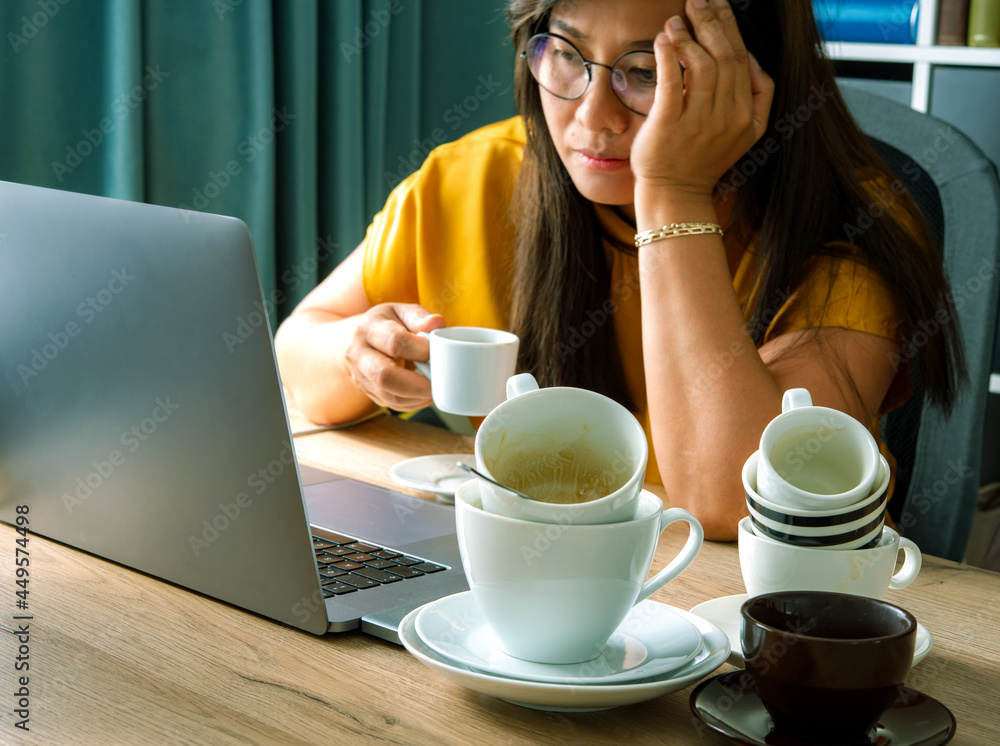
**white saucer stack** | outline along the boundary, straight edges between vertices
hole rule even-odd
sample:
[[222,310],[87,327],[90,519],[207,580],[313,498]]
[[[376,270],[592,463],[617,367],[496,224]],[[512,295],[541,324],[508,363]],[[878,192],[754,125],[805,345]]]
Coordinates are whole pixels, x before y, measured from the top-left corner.
[[517,659],[503,653],[469,591],[439,599],[411,612],[402,620],[399,630],[401,642],[421,662],[445,677],[475,691],[529,708],[558,711],[584,711],[605,709],[652,699],[682,689],[715,670],[731,655],[730,639],[714,624],[694,614],[648,600],[636,605],[597,657],[587,662],[561,665],[537,663]]

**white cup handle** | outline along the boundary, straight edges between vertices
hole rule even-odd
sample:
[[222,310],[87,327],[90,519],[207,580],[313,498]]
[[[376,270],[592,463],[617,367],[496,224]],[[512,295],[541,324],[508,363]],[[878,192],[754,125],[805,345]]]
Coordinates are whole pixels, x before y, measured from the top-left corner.
[[507,399],[510,400],[522,394],[540,389],[537,382],[531,374],[527,373],[523,373],[509,377],[506,384]]
[[811,396],[808,390],[804,388],[787,389],[784,393],[782,400],[782,413],[787,412],[793,409],[813,406]]
[[[413,361],[416,371],[420,373],[429,379],[431,378],[431,373],[430,362],[429,361]],[[418,332],[417,335],[427,339],[430,343],[430,334],[427,332]]]
[[893,575],[888,586],[892,589],[898,589],[906,587],[914,581],[922,567],[922,555],[915,542],[900,536],[897,552],[901,550],[904,552],[904,562],[900,570]]
[[690,527],[689,534],[686,544],[674,559],[656,575],[644,584],[635,603],[641,602],[660,589],[682,572],[694,559],[700,550],[704,539],[702,526],[692,514],[685,510],[678,508],[672,508],[663,511],[660,520],[659,536],[669,524],[678,521],[686,521]]

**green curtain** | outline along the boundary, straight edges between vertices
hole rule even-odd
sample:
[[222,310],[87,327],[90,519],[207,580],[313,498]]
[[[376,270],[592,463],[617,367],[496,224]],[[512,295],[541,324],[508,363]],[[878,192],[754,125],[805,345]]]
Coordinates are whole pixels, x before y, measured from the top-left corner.
[[511,83],[514,59],[501,0],[484,3],[461,0],[4,0],[0,5],[0,179],[235,216],[251,227],[264,289],[275,324],[363,239],[365,229],[393,186],[418,166],[431,148],[487,123],[513,115]]

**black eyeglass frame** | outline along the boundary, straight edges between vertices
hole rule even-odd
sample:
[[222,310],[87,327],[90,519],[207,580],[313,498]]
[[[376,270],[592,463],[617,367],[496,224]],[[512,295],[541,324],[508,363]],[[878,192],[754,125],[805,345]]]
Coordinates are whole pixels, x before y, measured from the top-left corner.
[[[653,58],[653,70],[656,66],[655,55],[652,51],[644,50],[633,50],[622,54],[610,65],[588,60],[583,55],[571,41],[560,35],[547,32],[541,32],[531,36],[527,41],[525,50],[521,51],[517,57],[524,59],[532,76],[539,85],[552,95],[563,100],[578,100],[588,91],[593,79],[593,66],[600,67],[609,70],[609,85],[616,98],[629,110],[641,116],[648,116],[648,112],[641,112],[631,107],[624,101],[612,82],[614,69],[622,59],[628,56],[640,54],[647,55]],[[540,37],[555,38],[567,44],[577,55],[586,69],[587,77],[587,84],[578,96],[564,96],[554,92],[543,84],[536,75],[528,58],[527,50],[535,39]]]

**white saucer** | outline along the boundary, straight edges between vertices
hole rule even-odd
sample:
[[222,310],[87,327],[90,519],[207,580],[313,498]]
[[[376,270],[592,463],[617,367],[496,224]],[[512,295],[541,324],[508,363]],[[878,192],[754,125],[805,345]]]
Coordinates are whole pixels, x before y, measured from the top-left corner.
[[[742,652],[740,637],[740,607],[750,597],[746,594],[737,594],[713,599],[691,608],[691,612],[711,622],[720,628],[730,640],[731,650],[729,661],[733,666],[742,666],[744,662]],[[931,650],[933,643],[932,634],[918,621],[917,626],[913,665],[917,665]]]
[[458,461],[474,464],[474,455],[467,453],[457,453],[453,454],[435,454],[407,459],[394,464],[388,471],[391,480],[403,486],[436,494],[453,502],[457,488],[472,477],[456,465]]
[[399,625],[399,637],[406,649],[425,665],[452,681],[477,692],[533,709],[567,712],[602,710],[642,702],[681,690],[712,672],[726,660],[730,650],[729,639],[715,625],[699,617],[678,609],[677,613],[694,624],[704,639],[702,649],[694,658],[677,670],[659,676],[630,683],[582,685],[527,681],[478,672],[438,654],[422,641],[415,629],[415,620],[420,611],[419,607],[407,615]]
[[479,672],[532,681],[585,685],[623,683],[660,676],[676,670],[695,657],[702,647],[702,635],[692,622],[676,610],[662,603],[645,601],[635,606],[605,646],[602,655],[582,663],[557,665],[527,661],[513,657],[500,650],[496,637],[470,593],[458,593],[425,605],[415,620],[415,629],[422,642],[441,656]]

